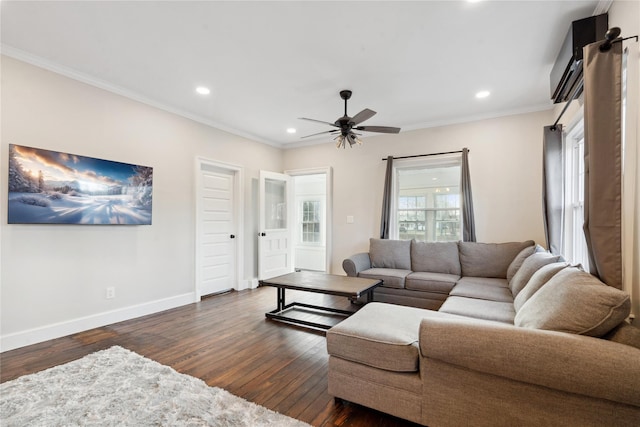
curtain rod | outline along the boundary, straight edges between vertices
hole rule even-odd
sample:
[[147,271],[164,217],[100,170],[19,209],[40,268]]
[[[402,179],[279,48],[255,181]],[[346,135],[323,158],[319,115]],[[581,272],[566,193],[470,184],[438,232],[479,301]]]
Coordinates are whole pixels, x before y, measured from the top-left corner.
[[[413,155],[407,156],[393,157],[394,160],[399,159],[414,158],[419,157],[423,157],[439,155],[462,153],[462,149],[457,151],[444,152],[427,154]],[[387,159],[388,158],[384,158],[381,160],[386,161]],[[467,151],[470,152],[470,150]]]
[[583,89],[584,81],[582,80],[579,85],[576,89],[571,97],[567,102],[552,126],[551,125],[551,130],[555,131],[558,124],[560,120],[568,108],[571,103],[582,93]]

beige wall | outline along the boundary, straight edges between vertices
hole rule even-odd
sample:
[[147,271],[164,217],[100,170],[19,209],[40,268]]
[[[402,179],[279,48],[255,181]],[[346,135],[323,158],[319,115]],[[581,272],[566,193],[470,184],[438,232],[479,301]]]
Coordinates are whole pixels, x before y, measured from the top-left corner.
[[[241,138],[7,57],[2,56],[0,181],[1,291],[1,333],[3,346],[28,343],[33,337],[47,339],[56,334],[65,334],[124,316],[130,318],[146,311],[193,301],[194,296],[195,218],[194,208],[196,156],[243,166],[245,175],[244,201],[251,203],[259,169],[282,170],[282,150]],[[137,226],[7,225],[6,192],[8,143],[37,147],[106,159],[154,167],[153,226]],[[255,278],[255,227],[252,204],[245,206],[245,230],[238,230],[245,247],[244,280]],[[105,289],[109,286],[116,286],[116,299],[105,300]]]
[[[544,245],[541,199],[542,128],[552,123],[552,110],[541,112],[517,115],[463,124],[365,138],[363,146],[337,150],[330,141],[323,144],[286,150],[284,154],[284,169],[297,169],[333,166],[333,253],[331,267],[333,273],[344,274],[341,265],[343,259],[356,252],[368,250],[368,238],[379,237],[379,227],[383,184],[386,163],[381,160],[389,155],[399,156],[459,150],[465,147],[470,149],[469,158],[478,242],[499,242],[532,239]],[[354,216],[354,223],[346,224],[346,216]]]

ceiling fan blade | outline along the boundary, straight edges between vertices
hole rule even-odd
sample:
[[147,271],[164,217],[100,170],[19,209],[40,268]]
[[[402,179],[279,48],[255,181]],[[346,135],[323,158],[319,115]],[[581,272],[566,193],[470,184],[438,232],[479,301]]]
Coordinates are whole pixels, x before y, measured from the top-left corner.
[[339,128],[334,130],[332,130],[316,133],[300,137],[302,138],[306,138],[323,134],[340,132]]
[[374,111],[369,109],[365,109],[355,115],[351,120],[355,125],[356,125],[374,116],[377,113]]
[[385,133],[399,133],[401,129],[401,128],[396,127],[380,126],[360,126],[352,128],[354,129],[362,131],[372,132]]
[[335,127],[340,127],[333,123],[309,118],[300,117],[299,119],[304,120],[321,123],[329,125]]

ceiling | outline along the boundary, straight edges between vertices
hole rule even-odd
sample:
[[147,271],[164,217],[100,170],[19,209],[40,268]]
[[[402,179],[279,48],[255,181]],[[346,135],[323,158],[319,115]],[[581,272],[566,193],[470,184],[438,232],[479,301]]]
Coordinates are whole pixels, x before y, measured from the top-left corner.
[[[307,117],[332,122],[343,114],[344,105],[337,92],[345,88],[353,91],[348,110],[350,117],[366,107],[379,112],[366,125],[395,126],[408,130],[551,108],[549,97],[549,73],[571,21],[592,15],[599,1],[378,1],[370,2],[318,1],[233,1],[35,2],[1,1],[1,37],[3,53],[159,107],[230,132],[281,147],[331,142],[331,136],[302,140],[301,136],[329,130],[328,126],[297,119]],[[194,92],[198,85],[212,89],[207,97]],[[476,99],[474,95],[482,89],[492,92],[488,98]],[[295,135],[285,132],[290,127],[297,129]]]

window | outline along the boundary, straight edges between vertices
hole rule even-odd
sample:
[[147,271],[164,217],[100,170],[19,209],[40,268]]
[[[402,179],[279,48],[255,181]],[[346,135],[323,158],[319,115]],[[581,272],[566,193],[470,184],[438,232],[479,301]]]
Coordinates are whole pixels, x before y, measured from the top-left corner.
[[578,123],[571,128],[565,139],[565,236],[565,258],[572,263],[581,264],[588,272],[588,253],[583,228],[584,220],[584,122],[582,118]]
[[406,163],[396,162],[394,178],[395,179],[394,218],[391,233],[393,238],[404,239],[415,239],[419,241],[457,241],[461,239],[460,159],[436,160]]
[[301,241],[304,243],[321,243],[320,226],[320,201],[314,200],[307,200],[302,202],[300,211],[302,216],[301,221]]

